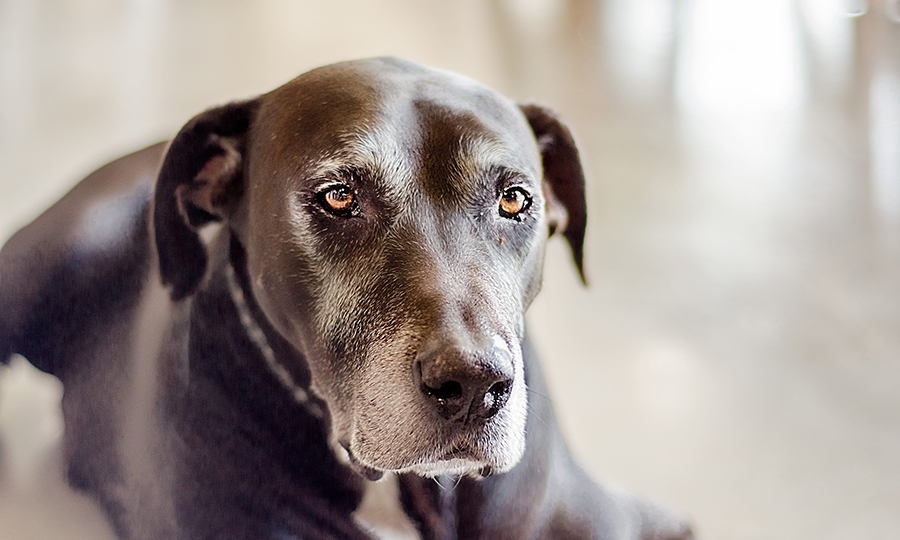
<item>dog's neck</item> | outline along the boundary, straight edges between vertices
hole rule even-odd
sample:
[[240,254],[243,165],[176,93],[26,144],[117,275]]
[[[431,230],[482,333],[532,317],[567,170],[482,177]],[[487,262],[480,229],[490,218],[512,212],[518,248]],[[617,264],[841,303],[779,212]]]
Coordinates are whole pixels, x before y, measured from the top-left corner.
[[[324,403],[309,392],[309,372],[305,358],[270,326],[249,292],[245,266],[241,265],[242,249],[224,230],[210,247],[210,273],[204,284],[189,300],[189,341],[186,345],[187,370],[186,385],[169,396],[179,440],[192,451],[185,454],[186,483],[195,482],[191,470],[222,469],[214,476],[216,485],[203,488],[215,497],[238,501],[244,496],[268,498],[273,521],[290,528],[291,514],[326,513],[326,521],[344,518],[349,527],[349,518],[360,503],[363,493],[363,480],[339,460],[328,443],[329,427]],[[347,538],[367,538],[363,533]]]
[[[194,310],[213,309],[216,315],[210,318],[225,327],[227,332],[221,326],[213,336],[220,341],[224,335],[228,337],[227,357],[207,366],[224,382],[228,381],[244,385],[247,391],[230,395],[234,401],[250,405],[259,400],[270,406],[280,402],[291,410],[291,419],[278,418],[278,424],[283,425],[291,420],[312,425],[326,434],[329,428],[325,402],[313,394],[310,387],[311,375],[305,357],[275,330],[268,321],[253,296],[249,283],[244,248],[231,232],[222,231],[227,240],[213,245],[212,270],[205,288],[196,295]],[[268,411],[262,409],[263,414],[269,416]]]
[[260,325],[254,311],[259,309],[248,300],[246,275],[241,275],[245,279],[240,279],[232,261],[225,269],[225,276],[230,296],[247,337],[255,344],[260,355],[264,358],[266,366],[289,394],[314,417],[322,419],[324,415],[324,411],[319,400],[311,399],[309,385],[303,385],[298,382],[293,374],[277,356],[266,333]]

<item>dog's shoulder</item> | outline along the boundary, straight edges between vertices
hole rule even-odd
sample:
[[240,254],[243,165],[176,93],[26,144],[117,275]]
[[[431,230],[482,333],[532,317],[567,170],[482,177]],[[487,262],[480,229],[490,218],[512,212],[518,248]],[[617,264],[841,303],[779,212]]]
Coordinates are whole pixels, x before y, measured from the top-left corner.
[[157,144],[114,161],[89,175],[44,213],[9,239],[0,252],[0,362],[15,353],[21,354],[42,370],[59,376],[62,368],[58,352],[70,349],[71,340],[85,335],[85,329],[97,327],[97,318],[114,315],[116,305],[137,295],[140,281],[152,263],[148,223],[150,202],[157,171],[165,148],[165,144]]

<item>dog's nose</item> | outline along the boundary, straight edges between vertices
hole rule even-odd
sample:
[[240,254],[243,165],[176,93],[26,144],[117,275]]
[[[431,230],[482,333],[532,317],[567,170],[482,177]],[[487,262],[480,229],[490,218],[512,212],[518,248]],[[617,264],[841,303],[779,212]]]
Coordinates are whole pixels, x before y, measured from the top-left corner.
[[453,421],[467,422],[474,418],[487,419],[493,417],[505,404],[509,397],[514,377],[511,352],[504,345],[473,352],[454,347],[440,347],[418,357],[415,370],[421,391],[429,398],[443,418]]

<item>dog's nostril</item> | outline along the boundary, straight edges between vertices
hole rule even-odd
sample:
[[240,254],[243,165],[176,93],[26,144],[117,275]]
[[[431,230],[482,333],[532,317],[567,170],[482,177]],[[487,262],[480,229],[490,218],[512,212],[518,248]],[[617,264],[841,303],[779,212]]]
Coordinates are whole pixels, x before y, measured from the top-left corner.
[[493,384],[485,393],[482,399],[482,407],[480,408],[481,416],[489,418],[495,415],[505,404],[509,396],[510,388],[510,381],[501,381]]
[[494,384],[489,388],[488,393],[492,395],[496,398],[505,395],[509,390],[509,381],[501,381]]
[[442,383],[439,388],[435,389],[431,388],[426,385],[423,385],[425,393],[440,401],[447,401],[461,398],[463,391],[462,386],[459,382],[451,381]]

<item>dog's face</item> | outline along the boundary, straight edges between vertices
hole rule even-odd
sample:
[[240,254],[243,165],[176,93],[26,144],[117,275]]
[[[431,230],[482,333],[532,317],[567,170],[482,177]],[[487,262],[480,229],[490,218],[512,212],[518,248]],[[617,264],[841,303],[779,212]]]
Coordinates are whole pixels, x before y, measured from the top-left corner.
[[[247,128],[199,130],[213,150],[200,155],[187,181],[171,189],[181,217],[197,225],[208,217],[224,218],[245,248],[252,294],[273,326],[304,355],[312,375],[312,388],[328,405],[334,440],[346,449],[354,462],[369,470],[411,471],[426,475],[509,470],[523,454],[527,399],[521,350],[525,310],[539,290],[544,241],[553,230],[575,222],[576,240],[570,237],[579,265],[584,223],[583,179],[569,134],[540,108],[521,109],[496,93],[467,79],[395,60],[372,60],[334,65],[311,72],[243,107]],[[572,178],[554,182],[548,173],[548,151],[558,152],[565,144],[572,146],[562,166]],[[157,242],[171,230],[160,230],[159,200],[166,164],[157,191]],[[538,133],[541,122],[553,124],[547,133]],[[164,280],[166,275],[163,246],[159,249]]]

